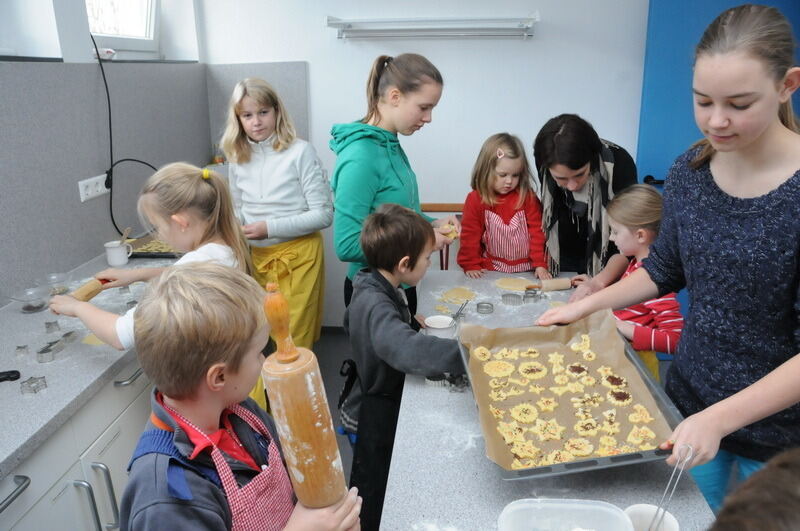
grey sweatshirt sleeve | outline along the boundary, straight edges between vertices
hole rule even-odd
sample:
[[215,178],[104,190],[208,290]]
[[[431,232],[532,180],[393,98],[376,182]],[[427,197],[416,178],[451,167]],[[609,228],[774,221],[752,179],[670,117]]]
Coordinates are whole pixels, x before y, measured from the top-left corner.
[[330,185],[317,155],[310,143],[306,143],[299,157],[295,162],[303,194],[308,210],[298,215],[280,218],[267,217],[266,221],[270,238],[295,238],[316,232],[331,225],[333,218],[333,208]]
[[381,332],[370,335],[376,355],[393,368],[404,373],[426,376],[434,376],[442,373],[461,374],[465,372],[460,355],[457,341],[430,336],[414,331],[412,327],[404,321],[396,307],[388,299],[380,302],[371,308],[368,318],[368,329]]

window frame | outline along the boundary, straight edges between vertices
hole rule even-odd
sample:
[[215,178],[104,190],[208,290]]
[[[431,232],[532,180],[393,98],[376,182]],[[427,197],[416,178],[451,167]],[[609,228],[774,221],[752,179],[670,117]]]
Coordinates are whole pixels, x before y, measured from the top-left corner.
[[[152,38],[121,37],[105,34],[91,33],[99,48],[110,48],[116,51],[145,53],[160,57],[160,44],[159,40],[160,20],[160,0],[149,0],[150,4],[150,25]],[[87,12],[87,24],[88,22],[88,10]]]

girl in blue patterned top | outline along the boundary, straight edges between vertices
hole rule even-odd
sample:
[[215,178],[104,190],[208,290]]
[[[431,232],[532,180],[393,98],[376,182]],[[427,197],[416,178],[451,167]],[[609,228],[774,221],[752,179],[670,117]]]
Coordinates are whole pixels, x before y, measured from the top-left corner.
[[693,84],[695,120],[705,138],[677,159],[667,176],[662,229],[642,267],[628,278],[580,301],[545,313],[537,324],[569,323],[602,308],[619,308],[687,287],[692,307],[665,388],[686,417],[661,448],[676,448],[668,463],[675,464],[679,447],[688,443],[695,450],[692,473],[712,508],[716,510],[724,497],[734,461],[742,478],[761,467],[764,461],[783,450],[800,444],[800,387],[800,318],[800,137],[790,98],[800,84],[800,69],[794,63],[795,46],[791,26],[777,9],[763,6],[745,5],[726,10],[707,28],[696,50]]

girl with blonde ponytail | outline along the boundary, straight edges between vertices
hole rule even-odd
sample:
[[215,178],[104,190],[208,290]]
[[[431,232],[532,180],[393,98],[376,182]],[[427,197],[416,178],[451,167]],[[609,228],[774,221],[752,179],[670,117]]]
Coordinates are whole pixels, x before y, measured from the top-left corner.
[[726,10],[709,25],[697,47],[692,89],[696,124],[706,138],[675,160],[666,180],[663,219],[659,234],[641,268],[622,281],[575,303],[548,312],[537,321],[542,325],[572,321],[599,309],[623,307],[686,287],[691,305],[674,361],[667,376],[666,391],[686,418],[660,447],[674,450],[667,463],[674,464],[686,445],[693,447],[692,474],[712,509],[718,510],[726,493],[734,462],[741,478],[747,477],[780,451],[800,445],[800,354],[800,324],[800,217],[796,214],[800,198],[800,138],[789,100],[800,85],[800,69],[794,63],[795,43],[789,21],[774,7],[746,4]]

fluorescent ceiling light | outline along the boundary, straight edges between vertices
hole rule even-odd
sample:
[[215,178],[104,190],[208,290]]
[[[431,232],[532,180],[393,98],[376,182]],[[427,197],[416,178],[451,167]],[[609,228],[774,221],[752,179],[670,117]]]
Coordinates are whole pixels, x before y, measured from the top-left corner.
[[448,38],[471,37],[519,37],[523,39],[533,36],[535,23],[539,21],[539,15],[537,11],[532,16],[503,18],[434,18],[384,19],[344,19],[328,16],[326,20],[327,26],[337,29],[337,37],[341,39],[394,38]]

